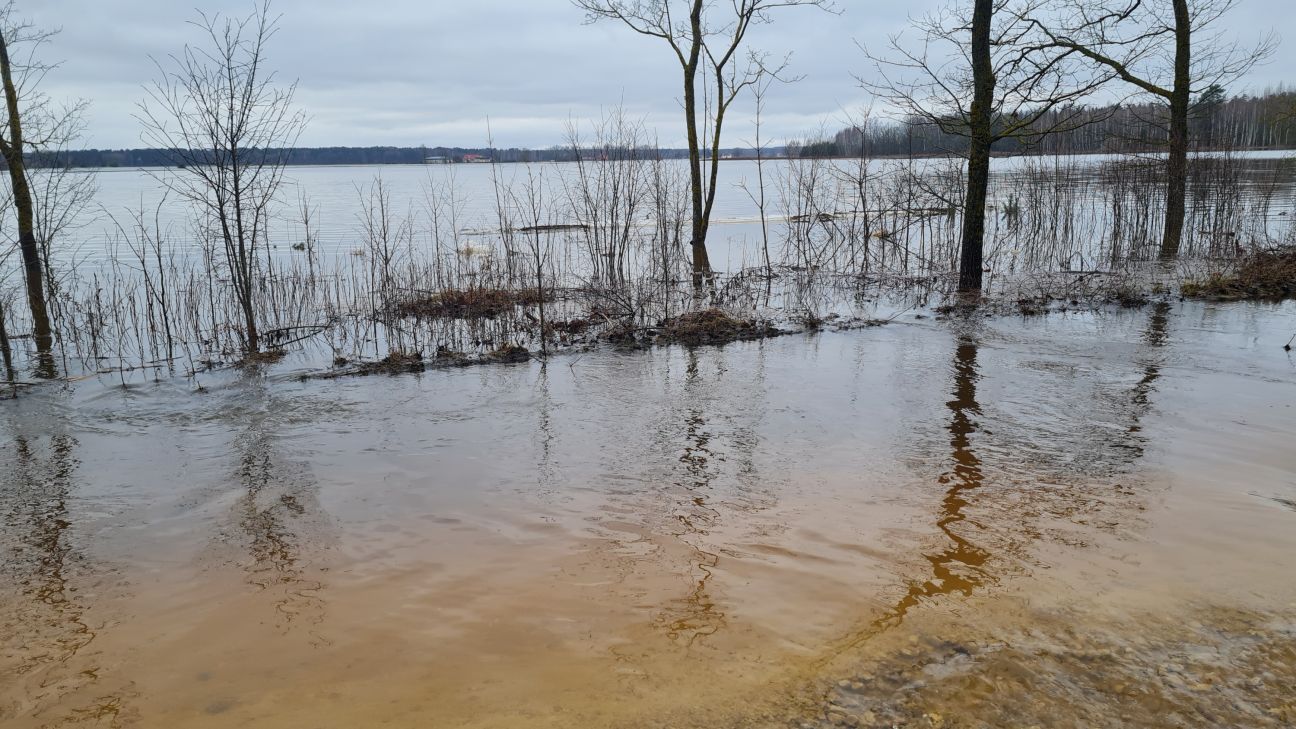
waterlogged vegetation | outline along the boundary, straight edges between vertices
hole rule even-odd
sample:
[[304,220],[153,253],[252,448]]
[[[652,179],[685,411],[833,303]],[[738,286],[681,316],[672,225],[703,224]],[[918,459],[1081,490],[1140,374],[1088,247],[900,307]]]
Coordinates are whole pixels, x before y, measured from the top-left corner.
[[[581,2],[588,17],[676,53],[683,68],[688,154],[658,148],[655,132],[618,109],[571,124],[557,160],[331,168],[288,165],[305,123],[294,89],[261,66],[279,20],[265,5],[246,17],[200,16],[192,41],[144,92],[139,122],[170,167],[93,171],[51,165],[75,144],[80,106],[62,109],[38,92],[51,68],[23,52],[55,39],[4,11],[5,156],[11,181],[0,273],[0,440],[0,722],[6,726],[921,727],[1281,727],[1296,723],[1296,586],[1282,568],[1296,548],[1296,359],[1296,165],[1285,152],[1238,149],[1240,139],[1283,140],[1282,93],[1255,103],[1221,96],[1274,46],[1232,46],[1210,30],[1232,3],[960,2],[916,25],[926,51],[970,37],[966,66],[933,65],[898,38],[877,91],[906,115],[857,114],[824,156],[825,134],[721,161],[724,125],[750,96],[759,117],[787,70],[747,47],[747,29],[789,12],[839,12],[827,3]],[[945,153],[875,156],[875,144],[906,132]],[[1122,83],[1143,91],[1133,108],[1086,104],[1087,94]],[[941,100],[931,89],[965,89],[973,107]],[[1134,136],[1093,155],[1094,134]],[[1184,42],[1207,60],[1179,73]]]

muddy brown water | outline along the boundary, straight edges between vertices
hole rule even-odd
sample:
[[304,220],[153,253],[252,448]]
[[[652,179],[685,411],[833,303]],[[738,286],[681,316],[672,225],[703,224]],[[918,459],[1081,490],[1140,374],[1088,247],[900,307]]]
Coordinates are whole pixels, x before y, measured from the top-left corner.
[[571,354],[540,363],[301,383],[292,357],[260,374],[231,372],[121,386],[112,377],[34,391],[0,405],[0,725],[18,728],[64,726],[179,727],[1286,726],[1296,722],[1296,447],[1296,360],[1281,347],[1296,329],[1296,305],[1163,304],[1097,314],[966,320],[902,317],[885,327],[701,348]]

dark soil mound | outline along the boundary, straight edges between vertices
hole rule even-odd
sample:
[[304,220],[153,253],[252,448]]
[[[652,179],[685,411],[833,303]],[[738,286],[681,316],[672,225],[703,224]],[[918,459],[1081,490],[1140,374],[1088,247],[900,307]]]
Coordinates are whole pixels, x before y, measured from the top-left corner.
[[711,308],[703,310],[685,313],[669,321],[658,331],[657,338],[658,343],[679,343],[689,345],[718,344],[735,341],[761,338],[778,335],[780,331],[767,322],[737,318],[718,308]]

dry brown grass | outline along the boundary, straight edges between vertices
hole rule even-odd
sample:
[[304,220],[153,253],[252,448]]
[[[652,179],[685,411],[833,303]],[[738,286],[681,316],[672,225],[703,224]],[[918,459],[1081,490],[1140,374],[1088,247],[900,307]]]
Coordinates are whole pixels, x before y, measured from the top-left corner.
[[286,350],[279,348],[274,348],[260,351],[249,354],[239,363],[243,366],[257,366],[275,364],[282,360],[286,354]]
[[1180,290],[1184,296],[1217,300],[1271,299],[1285,299],[1296,295],[1296,245],[1257,252],[1246,257],[1230,272],[1215,272],[1204,278],[1185,282]]
[[482,361],[496,363],[516,363],[528,361],[531,357],[530,351],[523,346],[511,344],[507,344],[483,356]]
[[392,308],[395,315],[403,317],[426,318],[493,318],[513,311],[517,307],[535,306],[543,301],[540,292],[534,288],[517,289],[487,288],[454,289],[416,296],[397,303]]

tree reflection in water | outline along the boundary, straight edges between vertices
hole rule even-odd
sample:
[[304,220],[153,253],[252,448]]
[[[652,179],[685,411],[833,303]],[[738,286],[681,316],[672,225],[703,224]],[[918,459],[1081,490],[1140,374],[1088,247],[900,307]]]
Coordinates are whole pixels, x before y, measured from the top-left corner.
[[[1142,340],[1147,349],[1136,360],[1141,375],[1132,388],[1108,400],[1100,390],[1091,400],[1094,411],[1082,406],[1072,406],[1063,422],[1050,423],[1042,436],[1037,416],[1016,420],[999,416],[993,436],[986,428],[977,386],[983,378],[977,334],[966,330],[957,335],[953,360],[953,398],[946,403],[950,464],[937,480],[945,487],[934,522],[946,546],[922,556],[931,569],[927,577],[910,582],[899,599],[862,630],[847,637],[835,652],[857,645],[900,623],[914,607],[952,593],[965,596],[999,582],[1012,567],[1010,557],[1026,555],[1029,542],[1042,536],[1035,520],[1058,517],[1099,526],[1094,516],[1100,509],[1123,509],[1140,495],[1127,484],[1114,481],[1145,453],[1142,425],[1161,374],[1163,356],[1156,352],[1169,342],[1169,303],[1158,303],[1152,309]],[[995,499],[982,498],[974,505],[986,514],[974,522],[968,515],[975,494],[993,483]],[[1059,396],[1073,403],[1078,396],[1069,383],[1058,387]],[[1016,453],[1012,459],[987,463],[982,450],[997,454]],[[1115,428],[1103,425],[1114,421],[1125,424]],[[1022,455],[1029,442],[1034,450]],[[1072,458],[1083,450],[1085,458]],[[1101,411],[1110,402],[1111,412]]]
[[92,605],[84,595],[94,593],[104,569],[84,558],[74,537],[71,504],[74,499],[77,440],[58,427],[50,434],[15,433],[13,449],[0,462],[0,502],[5,530],[0,545],[6,586],[0,589],[0,627],[4,627],[0,655],[0,672],[12,692],[10,702],[0,703],[0,719],[30,716],[57,724],[86,721],[117,727],[124,714],[128,692],[107,687],[100,656],[91,648],[103,627],[89,616]]
[[249,559],[244,561],[247,582],[270,595],[279,629],[285,634],[300,626],[305,626],[314,645],[328,644],[318,629],[324,618],[325,605],[320,593],[325,588],[303,552],[312,526],[309,522],[317,509],[315,488],[304,465],[287,462],[276,448],[274,403],[262,382],[250,383],[252,404],[246,418],[248,427],[235,438],[235,448],[239,458],[236,474],[240,490],[234,513]]
[[952,454],[952,468],[940,477],[940,482],[947,486],[936,525],[951,544],[938,553],[925,555],[932,568],[931,578],[912,585],[891,611],[893,619],[898,622],[913,607],[926,598],[953,593],[968,595],[984,583],[995,579],[984,570],[990,554],[959,533],[967,519],[964,510],[969,504],[970,492],[982,487],[985,479],[981,462],[972,445],[973,436],[978,430],[978,419],[982,412],[977,400],[978,366],[978,345],[971,336],[962,335],[955,350],[953,399],[946,404],[951,413],[948,429]]
[[700,380],[696,350],[688,349],[683,391],[689,406],[685,412],[685,447],[678,459],[683,468],[683,478],[675,484],[683,489],[687,498],[675,508],[674,517],[682,529],[672,535],[693,549],[695,557],[693,564],[696,570],[694,586],[684,598],[672,604],[665,617],[669,637],[691,646],[699,639],[715,634],[726,625],[727,617],[710,594],[709,585],[720,555],[699,546],[720,514],[709,502],[713,482],[718,475],[718,461],[724,460],[712,451],[712,437],[702,405],[705,401],[705,384]]

